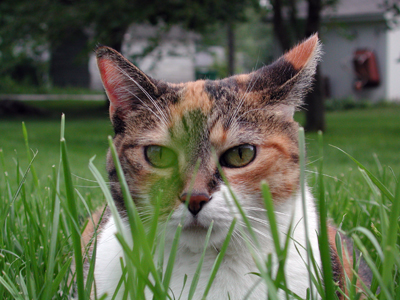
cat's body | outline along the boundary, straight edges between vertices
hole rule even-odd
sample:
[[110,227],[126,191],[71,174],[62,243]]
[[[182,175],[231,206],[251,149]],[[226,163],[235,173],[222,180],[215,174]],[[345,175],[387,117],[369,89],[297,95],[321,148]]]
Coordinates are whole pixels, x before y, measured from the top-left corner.
[[[249,234],[218,168],[219,164],[252,225],[260,243],[260,247],[254,247],[255,256],[264,259],[275,250],[261,192],[261,180],[268,183],[274,203],[281,244],[285,241],[290,221],[293,225],[286,266],[287,286],[295,293],[304,298],[310,285],[306,263],[304,214],[301,204],[299,177],[298,125],[293,119],[294,109],[300,105],[305,93],[310,87],[319,56],[319,41],[315,35],[286,54],[273,64],[247,75],[240,75],[217,81],[199,81],[182,84],[169,84],[151,79],[112,49],[105,47],[97,48],[97,59],[103,82],[110,101],[110,115],[115,131],[114,143],[132,196],[140,212],[150,212],[154,206],[154,199],[162,190],[160,228],[164,226],[168,215],[172,212],[167,228],[165,259],[169,258],[169,251],[175,231],[185,213],[170,289],[177,298],[181,293],[185,275],[188,279],[181,299],[187,299],[189,287],[201,255],[207,230],[213,220],[214,224],[194,299],[200,299],[207,283],[212,266],[234,218],[238,221],[223,262],[218,272],[207,299],[241,299],[252,289],[249,299],[266,299],[266,287],[254,273],[259,272],[243,235]],[[106,211],[99,229],[95,269],[95,289],[99,297],[106,291],[110,300],[121,277],[120,259],[123,255],[122,249],[115,236],[116,228],[114,218]],[[307,190],[306,197],[309,236],[317,267],[321,270],[317,240],[318,219],[311,194]],[[126,216],[121,190],[113,161],[109,154],[107,166],[113,197],[121,215]],[[130,236],[130,229],[125,217],[124,230]],[[278,266],[274,256],[272,269]],[[286,299],[281,290],[280,298]],[[123,288],[117,299],[122,297]]]
[[[266,291],[264,284],[255,285],[259,280],[259,276],[250,274],[259,272],[253,260],[247,245],[242,240],[233,238],[231,246],[225,255],[224,262],[219,269],[207,299],[213,300],[228,299],[228,293],[231,299],[243,299],[248,292],[252,290],[250,299],[265,299]],[[301,219],[302,215],[301,200],[297,195],[287,203],[276,207],[277,220],[283,233],[287,231],[292,215],[287,211],[292,211],[295,206],[294,224],[298,223],[294,235],[297,241],[291,245],[286,267],[288,287],[302,297],[306,297],[306,288],[309,284],[308,272],[305,266],[306,252],[300,245],[305,245],[304,240],[305,235],[303,223]],[[116,231],[115,222],[112,216],[107,211],[104,218],[108,220],[103,223],[101,233],[98,239],[95,274],[97,290],[97,294],[102,296],[106,291],[109,295],[113,293],[121,277],[120,259],[123,255],[122,249],[115,236]],[[170,288],[176,296],[182,292],[185,274],[188,279],[181,299],[187,299],[191,280],[193,277],[200,259],[204,245],[200,242],[205,239],[200,239],[193,244],[181,245],[178,251]],[[207,284],[211,270],[219,250],[210,246],[206,253],[195,299],[200,299]],[[318,227],[316,222],[317,218],[312,197],[308,194],[308,214],[310,221],[311,242],[314,246],[314,253],[318,254],[316,234]],[[274,253],[274,246],[271,237],[258,234],[258,239],[261,245],[262,253],[256,253],[265,260],[267,253]],[[269,228],[259,222],[252,222],[255,231],[268,232]],[[265,212],[254,212],[251,216],[266,221]],[[168,258],[171,245],[172,237],[170,236],[166,244],[165,258]],[[287,236],[282,234],[280,237],[283,242]],[[125,223],[128,234],[129,225]],[[188,237],[182,236],[183,241]],[[150,293],[147,298],[152,298]],[[294,245],[297,244],[297,251]]]

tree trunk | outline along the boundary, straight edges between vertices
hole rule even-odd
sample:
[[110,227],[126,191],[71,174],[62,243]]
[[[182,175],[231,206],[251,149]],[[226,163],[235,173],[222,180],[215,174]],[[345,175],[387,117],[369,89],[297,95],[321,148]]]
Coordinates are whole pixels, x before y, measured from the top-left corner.
[[235,71],[235,40],[234,27],[233,23],[229,23],[227,29],[228,50],[228,70],[229,76],[234,75]]
[[[315,76],[315,81],[313,90],[309,93],[307,95],[305,99],[306,117],[305,131],[317,131],[319,130],[325,131],[325,120],[324,97],[323,79],[321,74],[320,67],[318,67]],[[320,25],[320,14],[322,7],[321,0],[308,0],[308,14],[305,31],[305,36],[308,37],[313,34],[319,31]]]
[[305,130],[308,131],[320,131],[318,130],[325,131],[325,117],[324,98],[323,79],[320,71],[320,67],[318,67],[315,75],[315,79],[314,86],[312,92],[308,93],[305,99],[305,105],[306,119]]
[[[271,3],[273,7],[273,18],[274,32],[284,52],[290,49],[294,43],[319,31],[320,23],[320,13],[322,9],[322,4],[321,0],[308,0],[308,13],[304,29],[300,29],[301,27],[297,19],[296,1],[292,0],[289,0],[284,3],[282,0],[272,0]],[[305,96],[306,119],[305,130],[311,131],[325,130],[324,92],[321,72],[319,66],[316,72],[314,86],[313,90]],[[284,5],[288,10],[288,16],[286,20],[283,16],[282,9]]]
[[127,25],[121,25],[121,26],[113,28],[112,31],[112,33],[110,37],[110,43],[108,46],[112,47],[112,48],[121,53],[122,51],[122,46],[124,38],[124,36],[129,26]]
[[282,11],[282,5],[281,0],[273,0],[271,2],[273,9],[273,26],[275,35],[278,39],[283,51],[285,52],[289,50],[292,46],[292,42],[290,38],[289,30],[286,26],[285,21],[283,18]]

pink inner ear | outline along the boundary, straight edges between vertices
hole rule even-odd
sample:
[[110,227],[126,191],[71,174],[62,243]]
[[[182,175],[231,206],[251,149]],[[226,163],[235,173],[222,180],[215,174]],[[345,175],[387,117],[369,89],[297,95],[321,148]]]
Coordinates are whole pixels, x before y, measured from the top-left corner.
[[291,63],[296,70],[299,70],[303,68],[307,63],[313,55],[316,48],[318,44],[318,36],[319,35],[315,34],[302,43],[292,49],[284,55],[284,58]]
[[103,58],[98,60],[98,65],[100,72],[102,81],[107,94],[110,101],[110,116],[115,112],[118,107],[122,107],[124,104],[124,100],[123,93],[121,93],[122,87],[124,80],[121,78],[122,76],[121,72],[117,70],[116,65],[112,61]]

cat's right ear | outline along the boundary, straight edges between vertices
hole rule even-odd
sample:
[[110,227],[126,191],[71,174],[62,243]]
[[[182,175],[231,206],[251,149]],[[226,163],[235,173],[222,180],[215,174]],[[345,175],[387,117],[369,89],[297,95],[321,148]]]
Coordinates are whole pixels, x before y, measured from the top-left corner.
[[111,121],[114,123],[116,118],[123,120],[129,111],[136,105],[142,105],[150,100],[155,98],[158,93],[157,87],[151,78],[145,74],[125,58],[119,53],[113,49],[105,46],[101,46],[95,49],[98,67],[101,75],[102,82],[110,102],[109,112]]

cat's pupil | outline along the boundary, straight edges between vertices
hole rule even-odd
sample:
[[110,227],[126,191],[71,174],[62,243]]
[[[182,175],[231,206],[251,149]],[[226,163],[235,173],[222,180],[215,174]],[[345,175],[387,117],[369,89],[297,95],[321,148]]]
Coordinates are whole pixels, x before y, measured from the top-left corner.
[[242,148],[240,148],[242,147],[238,148],[238,151],[240,159],[244,159],[242,157]]

